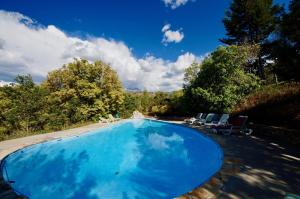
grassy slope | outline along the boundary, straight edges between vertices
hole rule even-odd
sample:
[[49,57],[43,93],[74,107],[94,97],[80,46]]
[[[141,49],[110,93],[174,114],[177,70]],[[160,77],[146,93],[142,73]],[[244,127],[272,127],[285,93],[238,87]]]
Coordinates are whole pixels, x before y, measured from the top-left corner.
[[249,116],[251,122],[255,123],[256,130],[260,133],[281,139],[283,138],[290,142],[290,141],[295,142],[293,141],[300,142],[300,83],[284,83],[277,85],[273,85],[263,86],[262,88],[246,97],[242,102],[235,107],[234,114],[244,114]]

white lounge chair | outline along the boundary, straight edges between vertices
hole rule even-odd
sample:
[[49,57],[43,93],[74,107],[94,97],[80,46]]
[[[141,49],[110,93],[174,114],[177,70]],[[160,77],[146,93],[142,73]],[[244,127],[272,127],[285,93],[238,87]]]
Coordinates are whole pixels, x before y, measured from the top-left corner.
[[204,118],[202,118],[196,121],[195,122],[196,125],[204,125],[206,123],[210,123],[214,117],[215,115],[215,113],[211,113],[207,114]]
[[202,117],[204,113],[198,113],[196,117],[194,117],[184,120],[184,121],[189,124],[193,124],[198,120],[202,118],[200,117]]
[[220,115],[216,114],[215,115],[211,122],[210,123],[206,123],[203,125],[208,126],[214,126],[214,127],[228,124],[229,114],[224,114]]
[[109,123],[110,122],[109,119],[103,118],[104,117],[99,117],[99,123]]
[[108,116],[108,120],[110,120],[112,122],[118,121],[120,118],[117,118],[113,117],[110,113]]

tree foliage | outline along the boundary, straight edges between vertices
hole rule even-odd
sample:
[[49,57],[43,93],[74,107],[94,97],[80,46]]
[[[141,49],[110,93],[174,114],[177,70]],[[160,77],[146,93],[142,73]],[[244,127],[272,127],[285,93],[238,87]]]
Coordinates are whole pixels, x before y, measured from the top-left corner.
[[0,114],[0,137],[4,134],[8,134],[14,131],[36,131],[42,129],[45,122],[45,110],[46,104],[44,100],[47,93],[42,87],[35,85],[30,75],[23,76],[16,76],[16,84],[13,86],[5,86],[0,89],[0,109],[2,110]]
[[283,36],[289,41],[291,46],[295,48],[299,55],[300,51],[300,1],[298,0],[291,0],[290,4],[289,5],[289,11],[288,13],[283,15],[282,21],[280,25],[281,27],[281,31]]
[[53,129],[56,130],[75,123],[99,119],[99,116],[105,117],[109,114],[115,114],[121,111],[124,98],[124,94],[122,86],[115,71],[114,71],[107,65],[100,61],[92,63],[85,60],[74,60],[74,62],[68,64],[57,70],[50,72],[46,80],[40,85],[36,85],[33,81],[30,75],[20,76],[16,76],[16,83],[13,85],[0,87],[0,139],[3,139],[10,134],[21,132],[30,132]]
[[224,43],[231,45],[258,44],[262,47],[259,55],[257,60],[252,65],[252,71],[259,75],[261,78],[265,79],[265,73],[264,68],[266,61],[264,58],[266,55],[264,48],[264,45],[269,38],[275,29],[276,25],[280,19],[280,15],[282,11],[282,6],[274,5],[272,0],[233,0],[230,6],[230,8],[225,14],[223,21],[226,31],[227,37],[220,40]]
[[95,63],[90,63],[85,60],[75,60],[74,62],[64,66],[60,69],[54,71],[48,74],[47,80],[43,83],[43,87],[48,90],[49,90],[50,94],[48,97],[48,103],[50,107],[51,118],[60,118],[57,120],[64,121],[67,123],[75,123],[81,121],[87,121],[92,119],[96,120],[98,118],[107,116],[109,113],[114,114],[118,112],[122,105],[124,98],[122,86],[115,71],[114,71],[107,65],[100,61],[96,61]]
[[230,9],[225,13],[225,17],[223,21],[227,34],[226,32],[227,37],[220,40],[223,42],[230,45],[237,45],[241,44],[248,43],[260,44],[265,41],[274,30],[278,19],[278,15],[281,11],[281,7],[277,5],[274,5],[272,0],[233,0],[230,6]]
[[197,77],[197,76],[201,69],[201,64],[194,62],[192,65],[185,69],[184,79],[184,83],[183,88],[188,87],[192,84],[193,84]]
[[275,73],[279,75],[282,80],[291,80],[291,79],[299,81],[300,79],[300,0],[291,0],[289,7],[289,12],[282,15],[282,19],[278,26],[277,38],[273,41],[268,44],[269,54],[270,54],[269,59],[274,60],[274,69]]
[[234,46],[229,46],[227,47],[220,47],[203,61],[201,65],[201,70],[198,74],[194,82],[192,82],[190,86],[185,89],[185,95],[187,100],[189,100],[190,107],[192,112],[201,111],[229,112],[233,106],[247,94],[256,89],[259,85],[258,79],[254,74],[245,72],[245,67],[246,67],[250,57],[248,47]]
[[141,92],[129,92],[125,94],[125,98],[123,106],[121,113],[123,117],[127,117],[131,116],[133,111],[137,110],[142,113],[146,115],[155,115],[159,116],[164,115],[180,115],[185,114],[185,109],[183,97],[183,93],[182,89],[177,91],[169,92],[149,92],[145,91]]

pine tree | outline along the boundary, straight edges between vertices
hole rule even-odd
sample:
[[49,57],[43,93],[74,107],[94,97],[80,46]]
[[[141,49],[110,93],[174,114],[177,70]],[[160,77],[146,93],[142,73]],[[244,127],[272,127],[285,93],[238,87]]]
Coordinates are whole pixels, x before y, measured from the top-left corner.
[[300,79],[300,0],[292,0],[289,5],[289,11],[285,14],[283,14],[282,20],[280,24],[279,23],[278,39],[277,39],[270,43],[270,58],[275,60],[275,72],[279,75],[282,80],[291,80],[291,79],[299,81]]
[[[258,44],[263,45],[270,35],[275,29],[276,24],[279,18],[281,7],[277,5],[274,5],[272,0],[233,0],[230,6],[230,9],[225,13],[225,17],[223,20],[224,25],[227,33],[226,32],[227,37],[220,40],[224,43],[230,45],[239,45],[247,43],[254,44]],[[263,59],[262,61],[263,54],[261,54],[257,61],[258,69],[258,73],[260,77],[264,78],[263,65]]]
[[229,45],[236,44],[250,43],[261,44],[266,40],[272,31],[274,31],[278,16],[281,9],[279,6],[273,4],[273,0],[233,0],[230,6],[230,9],[225,13],[225,17],[223,21],[226,31],[227,38],[220,39],[222,42]]
[[296,48],[296,49],[299,55],[300,51],[300,0],[292,0],[289,5],[289,13],[284,15],[283,18],[283,20],[281,26],[281,31],[283,36],[286,37],[287,40],[290,41],[291,45]]

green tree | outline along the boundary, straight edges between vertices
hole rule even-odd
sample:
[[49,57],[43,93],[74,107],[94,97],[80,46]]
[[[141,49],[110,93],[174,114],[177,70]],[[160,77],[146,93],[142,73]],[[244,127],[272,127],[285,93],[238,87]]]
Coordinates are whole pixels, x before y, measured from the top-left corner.
[[274,68],[275,72],[279,75],[281,79],[286,80],[293,79],[299,81],[300,79],[300,19],[300,0],[291,0],[289,7],[289,12],[284,14],[283,14],[281,23],[279,24],[277,37],[274,41],[269,44],[270,51],[270,55],[269,59],[271,59],[275,61]]
[[123,118],[127,118],[131,117],[133,112],[138,109],[138,99],[136,94],[127,92],[126,94],[125,92],[125,96],[123,105],[121,111],[121,115]]
[[220,40],[223,42],[230,45],[234,44],[238,45],[246,43],[262,44],[274,30],[278,19],[278,13],[280,15],[281,7],[277,5],[274,5],[272,0],[233,0],[228,11],[226,11],[225,16],[223,20],[224,25],[227,33],[226,32],[227,37]]
[[247,47],[239,46],[229,46],[227,47],[220,47],[203,61],[201,65],[201,71],[194,82],[189,87],[185,88],[185,99],[188,100],[192,112],[203,111],[228,112],[232,109],[233,106],[247,94],[248,94],[259,86],[258,79],[254,74],[248,73],[245,72],[244,68],[248,63],[250,55]]
[[145,92],[144,90],[140,96],[140,106],[139,110],[144,113],[146,114],[149,113],[151,106],[151,96],[145,89]]
[[187,108],[188,104],[186,104],[184,98],[184,94],[183,90],[179,90],[171,92],[169,98],[170,98],[169,103],[169,107],[167,113],[173,115],[185,115],[187,112]]
[[75,59],[72,63],[65,65],[60,69],[54,71],[48,74],[47,80],[43,84],[44,87],[49,90],[50,94],[48,98],[48,101],[50,105],[50,115],[56,115],[58,119],[54,119],[53,125],[66,125],[69,123],[75,123],[81,121],[87,121],[92,119],[97,120],[99,116],[104,117],[110,113],[114,114],[120,111],[124,98],[124,93],[121,84],[115,71],[114,71],[107,65],[100,61],[96,61],[95,63],[90,63],[85,60],[79,60]]
[[37,85],[35,85],[30,75],[26,75],[24,76],[17,76],[15,85],[9,86],[5,86],[0,89],[0,107],[1,111],[0,116],[0,127],[3,133],[9,134],[18,131],[26,131],[26,132],[39,130],[43,128],[46,121],[44,116],[46,103],[45,102],[45,97],[47,94],[46,90]]
[[[230,8],[225,14],[223,21],[226,31],[227,37],[220,40],[224,43],[231,45],[239,45],[247,43],[263,45],[269,37],[271,33],[275,30],[276,24],[278,22],[279,18],[282,8],[278,5],[274,5],[272,0],[233,0],[230,6]],[[258,71],[258,75],[262,78],[264,78],[264,61],[263,59],[264,55],[263,50],[259,56],[256,64],[255,65]]]
[[185,69],[184,79],[184,83],[183,87],[187,87],[191,85],[195,80],[197,76],[201,69],[201,64],[194,62],[192,65]]
[[289,11],[288,13],[283,15],[283,17],[281,25],[281,32],[283,36],[287,38],[287,39],[290,43],[291,46],[295,48],[296,51],[299,55],[300,51],[300,0],[291,0],[290,4],[289,5]]
[[3,140],[5,136],[6,135],[10,134],[13,130],[17,129],[18,125],[18,121],[17,116],[15,113],[15,109],[13,109],[14,104],[13,99],[14,93],[14,89],[10,86],[3,86],[5,87],[0,87],[0,134],[0,140]]
[[17,76],[15,80],[16,84],[14,88],[15,90],[15,96],[14,105],[13,109],[17,109],[14,111],[16,112],[21,130],[25,130],[26,132],[39,130],[43,128],[45,120],[43,116],[44,114],[44,108],[46,104],[44,100],[47,93],[41,86],[35,85],[30,75],[26,75],[24,76]]

